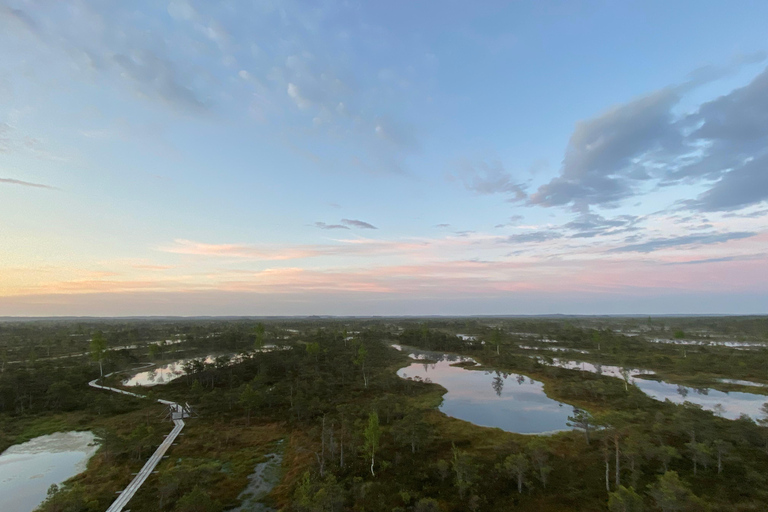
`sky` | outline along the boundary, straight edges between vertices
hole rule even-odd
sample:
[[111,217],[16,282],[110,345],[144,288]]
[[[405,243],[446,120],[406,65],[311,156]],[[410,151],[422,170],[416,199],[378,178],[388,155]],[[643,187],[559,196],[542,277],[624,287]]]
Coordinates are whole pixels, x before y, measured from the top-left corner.
[[768,2],[633,1],[589,0],[493,2],[229,0],[221,1],[0,0],[0,315],[485,315],[517,314],[766,314],[768,308]]

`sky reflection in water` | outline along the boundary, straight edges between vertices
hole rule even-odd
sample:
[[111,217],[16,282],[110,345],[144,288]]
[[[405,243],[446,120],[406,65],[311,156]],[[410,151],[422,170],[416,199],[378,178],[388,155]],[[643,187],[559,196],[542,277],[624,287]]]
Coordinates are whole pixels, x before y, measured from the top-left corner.
[[467,369],[450,365],[458,362],[473,361],[469,358],[433,352],[408,349],[414,358],[433,360],[438,362],[420,363],[416,362],[398,371],[399,376],[405,378],[419,378],[439,384],[447,389],[440,410],[449,416],[483,426],[500,428],[507,431],[525,434],[537,434],[567,429],[567,417],[573,413],[573,407],[553,400],[544,393],[542,383],[517,374],[508,374]]
[[[140,372],[123,381],[123,386],[152,386],[164,384],[186,374],[184,369],[184,365],[195,358],[182,359],[162,365],[153,367],[145,371]],[[209,364],[215,361],[214,356],[207,356],[204,361]]]
[[87,432],[66,432],[42,436],[21,444],[12,446],[0,455],[0,511],[5,512],[32,512],[45,498],[50,484],[60,484],[64,481],[85,470],[87,460],[98,450],[93,433]]
[[[573,407],[551,399],[543,392],[543,384],[516,374],[499,374],[450,366],[455,363],[474,360],[466,357],[419,350],[408,347],[394,346],[399,350],[408,350],[412,358],[439,361],[433,364],[414,363],[398,372],[400,377],[428,379],[445,387],[448,391],[440,408],[447,415],[483,426],[496,427],[519,433],[539,433],[566,429],[567,416],[572,413]],[[761,406],[768,401],[768,396],[755,393],[735,392],[725,392],[709,388],[693,388],[667,382],[637,378],[641,375],[652,375],[652,371],[597,364],[563,359],[555,359],[549,362],[539,358],[542,363],[624,379],[629,383],[636,386],[647,395],[659,401],[669,400],[674,403],[681,404],[687,401],[729,419],[736,419],[745,414],[756,420],[766,417],[761,411]],[[732,382],[746,384],[746,380]]]
[[[739,392],[725,392],[709,388],[694,388],[666,382],[645,379],[636,377],[643,374],[650,375],[650,371],[626,368],[626,376],[621,367],[608,365],[597,365],[585,362],[559,359],[554,359],[552,363],[539,360],[543,363],[563,368],[574,369],[620,378],[626,378],[629,384],[633,384],[649,396],[660,401],[667,399],[674,403],[682,404],[686,401],[702,406],[705,410],[714,411],[727,419],[736,419],[742,414],[748,415],[754,419],[759,419],[765,416],[760,412],[761,406],[768,401],[768,396],[759,394]],[[733,381],[738,383],[747,381]]]

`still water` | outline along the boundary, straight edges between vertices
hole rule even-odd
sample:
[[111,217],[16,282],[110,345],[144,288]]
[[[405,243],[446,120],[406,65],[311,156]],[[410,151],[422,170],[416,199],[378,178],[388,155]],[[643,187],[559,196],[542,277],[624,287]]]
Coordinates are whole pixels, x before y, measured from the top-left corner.
[[[539,358],[542,363],[564,368],[580,370],[624,379],[629,384],[633,384],[649,396],[660,401],[668,399],[672,402],[680,404],[687,401],[701,406],[706,410],[712,411],[728,419],[737,419],[740,415],[745,414],[756,420],[764,417],[760,410],[761,406],[768,401],[768,396],[754,393],[734,392],[725,392],[709,388],[694,388],[666,382],[639,378],[640,375],[652,375],[650,371],[561,359],[555,359],[550,363]],[[742,383],[747,381],[734,381]]]
[[768,401],[768,396],[758,394],[739,392],[725,392],[708,388],[701,389],[687,387],[660,381],[638,379],[634,382],[641,390],[651,397],[661,401],[668,399],[675,403],[689,402],[700,405],[706,410],[712,411],[721,416],[730,419],[738,419],[743,413],[756,420],[764,417],[760,410],[761,406]]
[[650,338],[647,340],[653,343],[684,345],[709,346],[718,346],[742,349],[761,349],[766,347],[765,343],[759,342],[726,341],[720,340],[700,340],[678,339]]
[[755,387],[768,387],[768,384],[736,379],[728,379],[722,378],[718,380],[719,382],[729,384],[739,385]]
[[280,451],[266,455],[266,461],[256,464],[254,471],[248,478],[249,482],[245,490],[240,493],[238,499],[242,500],[241,505],[231,510],[231,512],[276,512],[273,508],[267,506],[261,502],[279,482],[281,478],[281,466],[283,458],[283,440],[279,440],[278,445]]
[[0,455],[0,511],[5,512],[31,512],[45,500],[48,488],[53,484],[59,484],[85,470],[87,462],[98,448],[94,435],[90,432],[67,432],[37,437],[25,443],[12,446]]
[[[137,373],[121,383],[125,386],[152,386],[164,384],[182,376],[186,374],[184,365],[196,358],[190,358],[188,359],[182,359],[162,365],[152,367],[147,370]],[[215,361],[215,356],[206,356],[205,363],[209,364]]]
[[[139,372],[128,378],[123,381],[122,385],[131,387],[136,386],[153,386],[167,383],[186,374],[185,365],[191,361],[196,360],[203,360],[205,364],[227,365],[239,362],[245,357],[243,354],[230,354],[214,354],[203,357],[198,357],[181,359],[165,364],[154,366],[144,371]],[[261,352],[269,352],[275,350],[282,350],[286,348],[268,344],[263,347],[250,353]]]
[[507,431],[524,434],[540,434],[570,429],[566,424],[569,415],[573,414],[573,407],[547,397],[543,390],[543,384],[519,374],[481,371],[452,365],[456,363],[474,363],[473,359],[460,356],[419,350],[406,347],[394,346],[399,350],[407,350],[413,359],[423,359],[397,371],[400,377],[427,380],[439,384],[448,390],[439,409],[447,415],[482,426],[500,428]]

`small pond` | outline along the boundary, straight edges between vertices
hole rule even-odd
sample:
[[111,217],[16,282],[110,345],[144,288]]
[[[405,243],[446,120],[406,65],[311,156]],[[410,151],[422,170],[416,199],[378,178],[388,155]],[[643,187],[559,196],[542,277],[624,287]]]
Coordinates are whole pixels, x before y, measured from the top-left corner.
[[680,339],[651,338],[647,340],[653,343],[682,345],[701,346],[714,346],[727,347],[739,349],[761,349],[766,348],[765,343],[757,341],[755,342],[730,341],[716,340],[702,340]]
[[768,396],[757,394],[741,392],[725,392],[709,388],[700,389],[683,386],[661,381],[638,379],[634,382],[641,390],[653,398],[662,401],[668,398],[671,402],[678,403],[689,402],[700,405],[706,410],[712,411],[725,418],[732,419],[738,419],[743,413],[757,420],[764,416],[760,410],[761,406],[768,401]]
[[[181,359],[165,364],[154,366],[144,371],[139,372],[122,382],[122,385],[131,387],[136,386],[152,386],[164,384],[186,374],[184,368],[187,363],[197,358],[189,358],[187,359]],[[209,364],[215,361],[215,356],[207,356],[204,361]]]
[[730,379],[722,378],[717,381],[727,384],[731,384],[738,385],[756,387],[768,387],[768,384],[761,383],[750,381],[735,379]]
[[537,347],[526,345],[518,345],[519,348],[526,350],[543,350],[557,352],[574,352],[584,354],[590,353],[586,350],[572,348],[552,346]]
[[[214,363],[224,365],[235,363],[242,361],[243,356],[239,354],[214,354],[203,357],[193,357],[181,359],[171,362],[152,366],[145,370],[139,372],[122,381],[122,385],[130,387],[139,386],[153,386],[167,383],[186,374],[185,365],[190,362],[196,360],[203,360],[205,364],[210,364]],[[267,344],[262,348],[251,352],[266,352],[283,349],[285,347],[279,347],[271,344]]]
[[0,509],[4,512],[31,512],[45,500],[49,488],[53,483],[58,485],[85,470],[87,462],[98,449],[94,435],[90,432],[67,432],[37,437],[27,442],[10,447],[0,455]]
[[544,392],[542,383],[518,374],[482,371],[453,365],[457,363],[466,363],[471,365],[474,361],[470,358],[449,354],[419,350],[408,347],[394,346],[398,350],[408,351],[413,359],[421,359],[425,362],[415,362],[397,372],[400,377],[435,382],[448,390],[439,409],[447,415],[482,426],[500,428],[507,431],[524,434],[541,434],[570,429],[566,424],[568,416],[573,414],[574,407],[549,398]]
[[653,375],[650,371],[561,359],[555,359],[550,363],[542,359],[538,360],[544,364],[550,364],[558,367],[585,371],[625,379],[629,383],[633,384],[649,396],[660,401],[667,399],[674,403],[682,403],[687,401],[701,406],[706,410],[712,411],[728,419],[736,419],[742,414],[746,414],[755,419],[759,419],[764,416],[760,410],[761,406],[768,401],[768,396],[754,393],[734,392],[725,392],[709,388],[694,388],[671,383],[643,378],[636,378],[642,375]]
[[231,510],[231,512],[275,512],[275,510],[261,502],[279,482],[281,477],[281,466],[283,458],[283,440],[277,442],[279,451],[267,455],[265,461],[257,464],[254,469],[254,471],[248,478],[249,482],[245,490],[241,492],[238,498],[243,501],[240,506]]

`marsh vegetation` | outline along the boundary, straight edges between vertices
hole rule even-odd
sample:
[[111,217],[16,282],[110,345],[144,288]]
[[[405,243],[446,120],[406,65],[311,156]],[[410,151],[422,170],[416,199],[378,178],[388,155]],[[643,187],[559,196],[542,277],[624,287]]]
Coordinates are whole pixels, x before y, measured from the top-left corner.
[[[767,318],[610,318],[352,319],[270,319],[5,322],[0,324],[0,450],[53,432],[92,431],[99,448],[84,470],[50,492],[41,508],[47,512],[104,511],[170,429],[157,396],[192,405],[197,415],[130,504],[131,511],[221,511],[246,506],[289,511],[364,510],[368,511],[549,510],[763,510],[768,504],[768,427],[763,403],[768,402],[768,322]],[[146,400],[90,389],[86,384],[103,372],[109,385],[145,384],[129,388],[147,396]],[[140,382],[129,380],[154,362],[159,367],[178,360],[173,379]],[[272,483],[265,494],[255,475],[270,464]],[[659,343],[661,338],[719,343]]]

